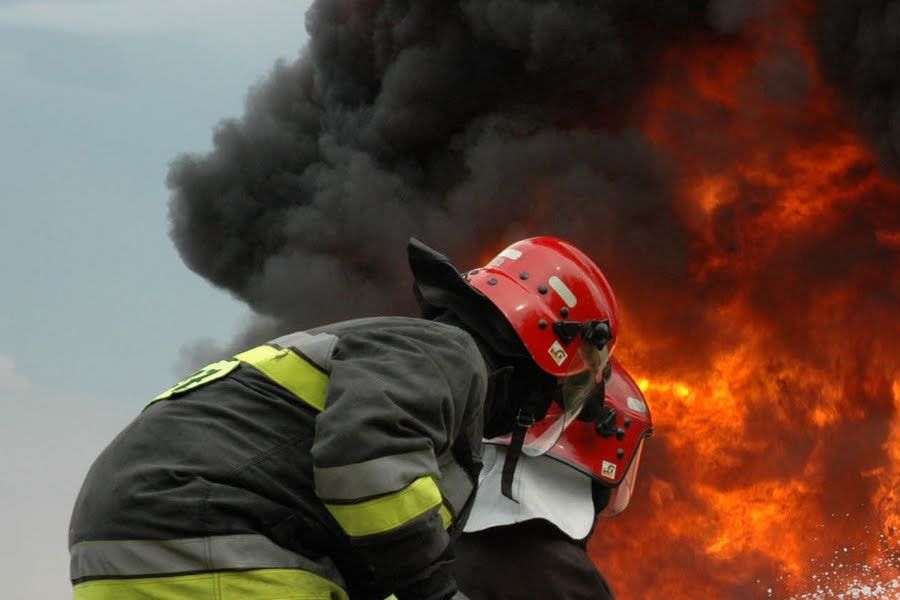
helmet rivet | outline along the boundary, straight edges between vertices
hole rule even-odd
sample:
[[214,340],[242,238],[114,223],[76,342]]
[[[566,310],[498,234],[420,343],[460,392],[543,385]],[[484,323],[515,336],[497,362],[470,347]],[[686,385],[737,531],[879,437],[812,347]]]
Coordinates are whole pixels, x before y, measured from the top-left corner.
[[624,420],[624,424],[625,428],[629,428],[632,424],[632,421],[630,417],[626,417]]
[[624,429],[620,427],[616,429],[616,435],[617,439],[621,440],[624,439],[626,433]]
[[526,272],[521,272],[519,276],[521,280],[526,280],[529,278],[529,274]]
[[542,319],[538,321],[538,325],[541,330],[542,328],[542,330],[547,328],[548,324],[546,320]]
[[618,448],[616,453],[618,458],[620,458],[620,459],[624,457],[625,453],[624,449],[620,448]]
[[547,286],[543,284],[541,284],[538,286],[538,290],[540,294],[546,294],[548,290]]
[[498,282],[499,281],[495,278],[491,278],[487,280],[488,285],[496,285]]
[[568,309],[569,308],[563,307],[560,311],[561,316],[564,318],[568,317],[569,312]]
[[478,274],[480,270],[476,269],[472,269],[474,270],[470,270],[468,274],[470,276],[474,276]]

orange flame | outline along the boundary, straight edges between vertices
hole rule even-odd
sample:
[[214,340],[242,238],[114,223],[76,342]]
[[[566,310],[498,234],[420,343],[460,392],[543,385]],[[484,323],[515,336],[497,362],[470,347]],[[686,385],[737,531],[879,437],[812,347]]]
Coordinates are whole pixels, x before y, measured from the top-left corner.
[[[790,597],[817,591],[827,579],[838,588],[858,576],[900,581],[900,349],[875,341],[863,357],[853,357],[825,331],[802,330],[811,352],[809,358],[783,347],[770,324],[779,322],[780,314],[759,313],[762,302],[748,284],[772,266],[785,239],[826,236],[867,198],[898,198],[900,186],[881,174],[875,158],[846,119],[839,100],[818,71],[806,27],[811,11],[805,2],[785,2],[765,21],[752,26],[737,39],[715,42],[699,40],[667,50],[643,109],[645,134],[677,163],[679,207],[696,243],[695,275],[698,281],[731,280],[737,291],[721,307],[713,320],[730,341],[693,371],[673,375],[653,353],[652,332],[620,341],[624,364],[641,368],[635,374],[652,407],[658,434],[648,445],[641,482],[631,509],[614,520],[600,522],[590,552],[622,599]],[[808,299],[812,322],[848,322],[858,295],[852,288],[833,286]],[[761,91],[760,82],[782,67],[784,57],[800,88],[779,93]],[[888,228],[862,233],[886,248],[900,249],[900,232]],[[735,244],[723,243],[719,227],[728,211],[739,211],[733,222]],[[766,201],[746,208],[754,193],[764,194]],[[642,315],[633,314],[627,322],[639,329]]]

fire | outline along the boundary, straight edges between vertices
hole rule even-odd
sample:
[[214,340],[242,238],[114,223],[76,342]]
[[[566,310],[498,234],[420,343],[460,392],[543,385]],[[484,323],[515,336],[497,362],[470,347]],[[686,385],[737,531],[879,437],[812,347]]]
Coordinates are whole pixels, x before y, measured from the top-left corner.
[[[884,444],[884,450],[889,458],[887,465],[872,474],[879,480],[879,488],[874,497],[873,502],[885,516],[881,531],[882,536],[896,545],[900,545],[900,419],[895,419],[892,424],[890,434]],[[893,381],[892,392],[895,409],[900,414],[900,379]]]
[[846,573],[900,580],[900,311],[900,181],[888,178],[882,165],[900,166],[897,142],[897,3],[850,0],[738,0],[614,2],[491,2],[429,3],[346,0],[316,3],[308,18],[310,50],[296,65],[280,65],[249,99],[245,119],[223,123],[208,157],[182,156],[170,170],[172,237],[189,267],[278,321],[304,326],[357,315],[406,310],[395,285],[409,276],[402,260],[388,260],[387,249],[410,233],[433,239],[462,266],[485,264],[509,241],[540,233],[571,239],[595,256],[616,290],[623,321],[616,351],[646,393],[654,414],[657,436],[648,443],[633,504],[624,515],[600,523],[590,551],[622,599],[799,597]]
[[[701,290],[723,290],[708,334],[720,341],[712,356],[698,356],[694,367],[673,372],[653,351],[652,331],[642,331],[640,339],[622,337],[623,364],[640,366],[635,375],[653,410],[658,435],[649,443],[636,500],[625,515],[601,524],[590,550],[622,599],[703,598],[828,597],[822,581],[837,589],[860,576],[897,581],[900,576],[900,351],[890,333],[898,328],[897,308],[860,316],[857,303],[886,276],[861,262],[829,280],[829,264],[815,264],[816,250],[832,243],[849,248],[900,249],[900,232],[873,220],[856,224],[851,220],[879,214],[876,199],[900,197],[900,185],[882,174],[875,156],[856,132],[839,99],[819,71],[809,34],[810,3],[786,2],[734,40],[695,39],[667,51],[641,107],[643,132],[675,163],[680,211],[694,241],[694,283]],[[831,326],[848,331],[856,321],[877,322],[857,344],[843,343],[826,330]],[[627,314],[627,324],[640,327],[640,314]],[[801,265],[818,278],[804,282]],[[784,294],[799,294],[796,304]],[[781,83],[788,89],[765,89]]]

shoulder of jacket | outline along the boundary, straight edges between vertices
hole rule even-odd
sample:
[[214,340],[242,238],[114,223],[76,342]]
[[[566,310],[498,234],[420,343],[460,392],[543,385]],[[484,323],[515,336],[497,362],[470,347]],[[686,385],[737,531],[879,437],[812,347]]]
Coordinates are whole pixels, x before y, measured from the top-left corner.
[[463,329],[452,325],[419,318],[405,317],[372,317],[347,321],[319,328],[314,331],[327,331],[341,338],[348,336],[355,338],[366,338],[391,344],[391,338],[401,338],[411,341],[432,356],[450,353],[462,358],[461,354],[481,362],[481,354],[473,337]]
[[381,317],[372,317],[349,320],[322,326],[309,330],[309,333],[329,332],[339,336],[360,333],[379,333],[402,335],[411,337],[435,335],[441,335],[448,338],[474,341],[467,332],[455,326],[421,318],[394,316],[385,316]]

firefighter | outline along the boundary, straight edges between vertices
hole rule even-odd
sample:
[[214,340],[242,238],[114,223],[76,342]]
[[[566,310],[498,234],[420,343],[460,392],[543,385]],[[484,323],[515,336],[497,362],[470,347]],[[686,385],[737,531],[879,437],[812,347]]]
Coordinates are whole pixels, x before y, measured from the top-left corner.
[[[652,436],[652,419],[643,394],[623,367],[613,357],[605,391],[598,390],[595,400],[563,432],[553,447],[544,454],[535,451],[526,443],[523,456],[516,470],[511,488],[514,499],[507,498],[502,491],[503,468],[508,450],[509,439],[487,440],[484,457],[485,466],[465,532],[455,545],[457,559],[454,568],[459,587],[471,600],[529,600],[535,598],[550,598],[566,600],[611,600],[615,597],[608,584],[587,553],[586,545],[594,530],[597,516],[610,517],[627,508],[633,492],[645,438]],[[534,425],[538,432],[544,424]]]
[[408,248],[415,292],[425,318],[381,317],[346,321],[286,335],[207,366],[157,396],[102,452],[89,471],[76,502],[68,535],[75,600],[157,600],[181,598],[231,600],[385,598],[440,600],[460,596],[451,572],[452,540],[465,523],[481,464],[481,439],[512,433],[518,437],[555,402],[565,419],[578,413],[600,382],[617,334],[618,316],[614,295],[602,273],[584,253],[562,239],[539,237],[513,243],[485,266],[461,275],[445,257],[412,239]]

